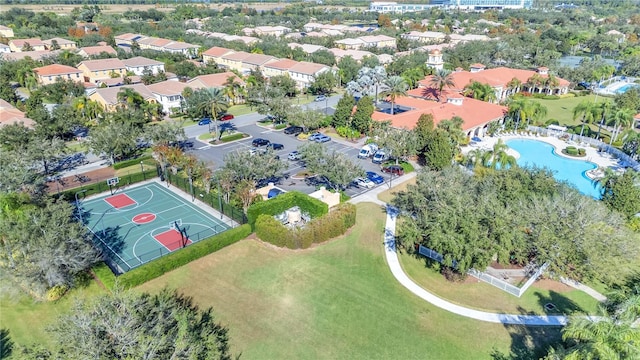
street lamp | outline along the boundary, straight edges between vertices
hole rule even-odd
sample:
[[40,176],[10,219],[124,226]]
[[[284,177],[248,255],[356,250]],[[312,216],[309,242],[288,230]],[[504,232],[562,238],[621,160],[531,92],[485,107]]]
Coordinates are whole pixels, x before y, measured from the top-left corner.
[[144,171],[143,162],[144,161],[140,161],[141,171],[143,175],[143,179],[146,180],[146,176]]
[[223,213],[221,197],[220,184],[220,182],[218,178],[217,186],[218,200],[219,204],[220,218],[222,221],[223,217]]
[[325,115],[328,115],[328,96],[325,95]]
[[78,198],[78,194],[84,193],[88,190],[84,189],[75,193],[75,198],[76,206],[78,210],[79,217],[82,223],[84,223],[84,221],[82,215],[82,210],[80,206],[80,203]]

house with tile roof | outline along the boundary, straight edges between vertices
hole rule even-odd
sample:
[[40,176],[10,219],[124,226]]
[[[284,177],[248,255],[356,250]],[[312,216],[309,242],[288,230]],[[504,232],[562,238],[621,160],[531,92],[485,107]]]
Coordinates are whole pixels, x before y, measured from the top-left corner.
[[[475,81],[492,86],[495,90],[496,98],[498,102],[506,100],[509,96],[522,91],[533,93],[542,93],[550,95],[562,95],[568,93],[570,82],[566,80],[552,75],[548,73],[548,68],[544,67],[540,67],[536,71],[501,67],[488,69],[482,64],[474,64],[470,66],[470,71],[459,70],[450,73],[454,84],[450,89],[461,93],[465,87]],[[422,88],[430,88],[431,75],[422,80],[417,85]]]
[[16,61],[24,59],[28,57],[35,61],[40,60],[44,58],[52,56],[56,56],[59,52],[59,50],[52,51],[46,50],[39,51],[16,52],[4,53],[0,53],[1,58],[8,61]]
[[215,47],[215,46],[202,53],[203,63],[214,63],[220,65],[221,61],[221,57],[228,54],[234,53],[235,51],[231,49],[220,47]]
[[111,46],[103,45],[99,46],[93,46],[83,47],[78,50],[78,54],[86,58],[94,56],[98,56],[104,53],[111,55],[116,58],[117,52]]
[[364,42],[364,47],[389,48],[396,48],[396,39],[392,37],[385,35],[371,35],[367,36],[363,36],[356,38]]
[[99,80],[95,85],[100,88],[111,87],[117,87],[125,85],[133,85],[142,83],[140,76],[133,75],[135,76],[131,76],[112,78]]
[[291,32],[291,29],[283,26],[260,26],[249,28],[251,27],[246,27],[241,30],[242,33],[247,36],[272,36],[279,37],[287,33]]
[[156,60],[151,59],[144,57],[138,56],[128,59],[122,60],[125,66],[127,72],[130,72],[136,75],[140,76],[144,75],[144,71],[151,71],[151,73],[155,75],[159,73],[165,71],[165,67],[164,63]]
[[370,52],[361,50],[345,50],[336,48],[332,48],[327,50],[332,53],[336,59],[336,61],[340,61],[343,57],[349,56],[358,62],[361,62],[363,58],[368,57],[375,57],[376,55]]
[[219,66],[224,68],[231,69],[241,72],[242,70],[242,62],[253,54],[241,51],[227,54],[220,57],[220,61]]
[[84,81],[83,71],[73,67],[59,64],[52,64],[46,66],[35,68],[33,70],[37,77],[38,83],[42,85],[46,85],[54,83],[59,79],[64,80],[71,80],[77,82],[83,83]]
[[434,99],[433,94],[422,89],[415,89],[409,92],[409,96],[397,98],[395,102],[396,113],[392,115],[379,111],[374,111],[372,119],[378,121],[390,121],[393,127],[412,129],[416,126],[418,120],[422,114],[432,114],[435,126],[443,120],[459,116],[463,121],[462,130],[470,137],[484,135],[489,123],[502,120],[508,108],[503,106],[465,97],[453,91],[445,92],[438,94],[438,98]]
[[326,65],[308,62],[303,61],[296,64],[288,70],[289,75],[297,84],[298,88],[303,89],[307,87],[314,81],[317,76],[321,74],[333,70]]
[[241,87],[245,87],[246,83],[233,72],[223,72],[214,74],[200,75],[194,78],[187,82],[188,86],[194,89],[209,88],[223,88],[230,78],[233,78],[235,82],[240,84]]
[[423,42],[437,43],[444,42],[446,34],[439,32],[427,31],[423,32],[415,31],[412,31],[401,35],[402,38],[409,40]]
[[29,51],[43,51],[47,49],[45,45],[40,38],[30,38],[28,39],[16,39],[10,40],[8,44],[12,52],[22,52],[24,48],[28,45],[33,49]]
[[336,46],[340,49],[347,50],[358,50],[365,46],[365,42],[362,40],[358,38],[347,38],[345,39],[337,40],[334,42]]
[[288,46],[292,49],[298,48],[302,50],[304,53],[308,54],[312,54],[320,50],[327,50],[327,48],[323,46],[319,45],[307,44],[289,43]]
[[63,50],[67,50],[76,49],[76,42],[67,39],[61,38],[56,37],[51,39],[43,40],[43,42],[45,45],[46,49],[50,50],[54,50],[55,46],[53,45],[57,44],[58,49]]
[[0,25],[0,36],[8,38],[10,38],[14,37],[14,32],[12,28],[2,25]]
[[32,129],[35,127],[35,122],[31,119],[27,118],[25,114],[6,101],[0,98],[0,128],[4,126],[17,124],[21,124],[26,127]]
[[147,89],[155,96],[157,102],[161,104],[165,113],[170,114],[180,110],[183,99],[182,92],[191,85],[189,84],[173,80],[165,81],[147,85]]
[[299,62],[294,60],[288,59],[281,59],[265,64],[263,67],[263,75],[269,78],[269,77],[285,75],[289,75],[289,70],[295,66],[299,64]]
[[88,60],[82,61],[77,67],[78,69],[83,71],[86,82],[97,83],[98,80],[107,79],[115,77],[124,77],[126,74],[126,66],[122,61],[116,58],[108,58],[110,59]]
[[146,36],[140,34],[127,33],[114,36],[114,39],[117,46],[121,46],[130,47],[134,42],[138,42],[142,39],[146,38]]
[[89,96],[89,99],[98,102],[103,108],[107,112],[115,111],[119,104],[118,97],[118,93],[124,89],[130,88],[142,96],[145,101],[150,102],[157,102],[156,98],[151,91],[150,92],[144,84],[135,84],[133,85],[127,85],[115,87],[101,88],[96,89],[94,93]]
[[262,71],[265,64],[278,60],[278,59],[272,56],[260,54],[251,54],[251,55],[242,60],[242,64],[240,72],[243,74],[249,74],[251,71],[256,70]]

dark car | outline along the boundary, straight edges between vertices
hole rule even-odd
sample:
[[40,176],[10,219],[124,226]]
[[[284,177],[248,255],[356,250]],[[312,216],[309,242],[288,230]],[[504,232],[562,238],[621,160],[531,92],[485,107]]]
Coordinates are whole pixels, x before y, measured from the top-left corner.
[[381,184],[384,182],[384,178],[380,175],[376,173],[371,171],[367,171],[365,176],[375,184]]
[[234,119],[234,115],[230,114],[224,114],[218,119],[221,121],[226,121]]
[[391,166],[384,167],[382,170],[383,172],[388,173],[394,175],[400,176],[404,175],[404,170],[401,166],[397,165],[389,165]]
[[265,146],[271,143],[270,142],[270,141],[265,139],[259,138],[257,138],[252,141],[252,144],[254,147]]
[[276,188],[273,188],[269,190],[268,195],[268,199],[270,199],[279,195],[283,193],[284,193],[284,191],[280,189]]
[[275,151],[284,149],[284,145],[283,144],[275,143],[270,143],[266,145],[267,149],[273,149]]
[[205,118],[201,119],[198,123],[198,125],[202,126],[203,125],[207,125],[211,123],[211,119],[209,118]]
[[265,187],[269,185],[269,183],[273,183],[275,185],[281,184],[282,182],[283,177],[275,176],[276,175],[269,177],[257,180],[256,183],[256,188],[260,188]]
[[284,134],[291,135],[297,135],[303,132],[303,128],[299,126],[290,126],[284,129]]

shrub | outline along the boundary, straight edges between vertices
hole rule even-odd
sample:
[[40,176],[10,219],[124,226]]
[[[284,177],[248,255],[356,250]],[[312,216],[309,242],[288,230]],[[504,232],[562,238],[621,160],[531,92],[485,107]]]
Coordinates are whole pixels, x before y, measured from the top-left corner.
[[100,263],[93,267],[91,270],[94,276],[108,289],[112,290],[115,284],[116,278],[112,271],[110,269],[104,262],[100,262]]
[[564,148],[564,153],[568,155],[575,156],[579,155],[578,154],[578,149],[572,146],[571,146]]
[[144,162],[149,162],[149,160],[153,161],[153,159],[151,155],[146,155],[138,158],[118,162],[113,165],[113,169],[116,170],[139,164],[141,161]]
[[223,136],[220,140],[223,142],[228,142],[238,140],[243,138],[245,134],[241,133],[236,133],[227,136]]
[[190,262],[210,254],[247,237],[251,232],[251,227],[245,224],[206,239],[141,266],[130,271],[118,277],[120,284],[125,288],[129,288],[137,286],[162,275],[165,273],[187,264]]
[[55,301],[59,299],[68,291],[69,287],[66,285],[56,285],[48,290],[46,294],[46,300],[49,301]]
[[347,127],[337,127],[336,129],[336,133],[340,136],[348,139],[352,139],[357,138],[360,136],[360,132],[354,129]]
[[259,215],[263,214],[272,216],[283,212],[295,206],[299,206],[302,211],[309,214],[313,218],[321,216],[328,212],[328,205],[325,203],[300,192],[295,191],[291,191],[273,198],[266,201],[255,203],[247,210],[248,223],[251,225],[252,229],[255,229],[255,223]]
[[262,240],[277,246],[293,249],[304,249],[309,247],[314,243],[320,243],[344,234],[347,230],[355,224],[356,218],[356,206],[349,203],[345,203],[339,205],[330,212],[309,222],[303,227],[289,230],[272,216],[263,214],[259,215],[255,223],[256,235]]
[[581,156],[585,156],[586,154],[586,149],[582,148],[579,148],[578,151],[578,155]]
[[282,124],[278,124],[273,127],[277,130],[283,129],[287,127],[287,124],[285,123],[280,123]]

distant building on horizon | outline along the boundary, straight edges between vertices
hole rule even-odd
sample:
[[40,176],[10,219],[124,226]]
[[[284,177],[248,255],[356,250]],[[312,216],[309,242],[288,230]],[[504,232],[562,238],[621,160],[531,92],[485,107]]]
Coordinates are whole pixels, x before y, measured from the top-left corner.
[[401,13],[425,11],[435,7],[452,9],[477,11],[488,10],[521,9],[530,9],[533,4],[533,0],[431,0],[429,4],[414,4],[391,2],[371,2],[369,10],[373,12],[384,13]]

